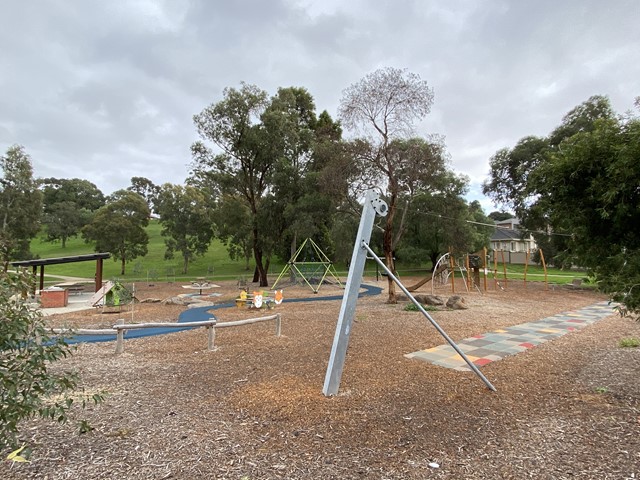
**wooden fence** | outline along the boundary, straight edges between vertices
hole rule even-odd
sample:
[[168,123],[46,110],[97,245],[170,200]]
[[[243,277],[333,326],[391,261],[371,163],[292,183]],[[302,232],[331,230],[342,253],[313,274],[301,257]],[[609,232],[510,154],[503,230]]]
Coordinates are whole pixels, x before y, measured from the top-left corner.
[[59,334],[88,335],[116,335],[116,354],[121,354],[124,350],[124,335],[127,330],[145,329],[152,328],[189,328],[206,327],[208,335],[208,351],[215,351],[215,329],[220,328],[239,326],[271,320],[275,320],[276,324],[276,336],[281,337],[281,314],[275,314],[270,316],[219,323],[214,319],[205,321],[176,323],[172,322],[125,324],[123,319],[119,319],[116,324],[110,329],[66,329],[56,328],[52,329],[52,333]]

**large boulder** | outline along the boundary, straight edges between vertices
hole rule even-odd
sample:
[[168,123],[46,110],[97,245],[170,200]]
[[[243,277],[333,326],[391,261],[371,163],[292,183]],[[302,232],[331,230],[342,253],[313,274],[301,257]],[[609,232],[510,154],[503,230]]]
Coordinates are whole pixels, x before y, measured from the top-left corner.
[[194,300],[188,297],[179,296],[175,296],[166,299],[161,302],[162,304],[173,305],[178,305],[185,306],[194,303]]
[[456,310],[461,309],[467,309],[469,308],[466,303],[464,298],[458,295],[454,295],[450,297],[449,298],[446,303],[446,307],[452,309]]
[[420,303],[424,305],[436,306],[440,306],[444,305],[444,301],[441,297],[434,295],[415,295],[414,298]]
[[142,300],[141,299],[140,303],[160,303],[162,300],[158,298],[146,298]]

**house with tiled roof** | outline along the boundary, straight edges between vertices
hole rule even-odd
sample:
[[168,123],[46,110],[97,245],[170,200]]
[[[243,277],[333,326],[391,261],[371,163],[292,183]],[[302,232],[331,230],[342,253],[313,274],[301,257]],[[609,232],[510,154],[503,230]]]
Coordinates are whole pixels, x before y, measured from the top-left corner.
[[514,252],[534,252],[538,248],[535,241],[531,235],[525,235],[524,238],[522,233],[518,227],[520,223],[517,218],[511,218],[509,219],[496,222],[496,228],[490,240],[491,249],[495,251]]

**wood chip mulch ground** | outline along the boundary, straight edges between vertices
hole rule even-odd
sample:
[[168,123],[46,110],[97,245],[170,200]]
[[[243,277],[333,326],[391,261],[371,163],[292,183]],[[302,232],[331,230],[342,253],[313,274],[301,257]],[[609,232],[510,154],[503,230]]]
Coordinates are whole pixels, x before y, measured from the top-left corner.
[[[24,424],[21,439],[33,448],[29,464],[0,463],[0,478],[9,479],[437,479],[570,479],[640,479],[640,348],[619,348],[620,338],[640,337],[640,323],[614,315],[528,351],[482,367],[481,371],[499,390],[491,393],[472,372],[461,372],[405,358],[405,354],[445,343],[420,313],[403,310],[406,303],[388,305],[385,294],[359,300],[339,396],[324,398],[322,388],[341,301],[285,303],[276,308],[283,318],[282,337],[275,337],[273,321],[218,330],[216,338],[217,351],[208,352],[205,329],[125,341],[125,353],[116,356],[113,342],[80,345],[76,354],[61,366],[80,373],[86,393],[108,391],[107,402],[73,414],[77,420],[86,418],[95,430],[79,435],[76,423],[62,425],[36,420]],[[510,282],[508,290],[463,293],[469,310],[440,310],[431,313],[453,339],[460,339],[600,302],[604,298],[589,291],[559,287],[547,290],[538,285],[521,286]],[[108,328],[124,312],[107,314],[94,309],[49,317],[50,324]],[[175,321],[185,306],[138,303],[133,313],[134,321]],[[179,284],[135,285],[138,298],[164,299],[185,292]],[[257,312],[232,307],[213,311],[220,321],[255,317]],[[285,288],[285,297],[315,297],[308,288]],[[222,282],[219,299],[236,297],[237,285]],[[325,286],[318,295],[342,295],[335,286]],[[450,292],[437,292],[446,299]]]

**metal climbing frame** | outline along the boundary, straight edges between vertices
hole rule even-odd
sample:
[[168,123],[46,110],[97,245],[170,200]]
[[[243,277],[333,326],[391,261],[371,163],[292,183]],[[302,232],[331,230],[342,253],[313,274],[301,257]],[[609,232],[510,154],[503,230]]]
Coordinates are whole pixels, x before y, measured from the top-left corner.
[[[337,285],[342,286],[331,261],[310,237],[305,240],[287,263],[271,288],[275,288],[288,271],[293,271],[295,276],[301,278],[312,290],[316,294],[328,275],[332,277]],[[307,244],[311,246],[314,257],[318,259],[317,261],[298,261],[298,258]],[[317,286],[312,285],[311,280],[315,274],[320,274],[315,277],[320,279],[317,282]]]
[[371,255],[378,264],[389,276],[452,347],[463,359],[471,369],[485,384],[490,390],[495,391],[494,387],[430,315],[378,257],[374,251],[368,245],[376,215],[386,216],[388,208],[386,204],[375,191],[369,190],[366,194],[359,229],[357,234],[342,302],[331,352],[324,383],[323,392],[325,396],[336,395],[338,392],[343,369],[357,301],[367,255]]

